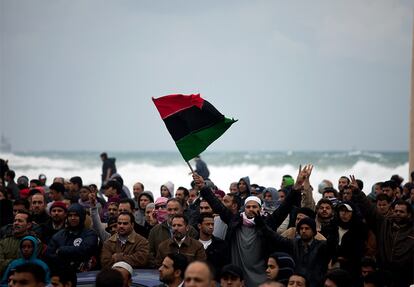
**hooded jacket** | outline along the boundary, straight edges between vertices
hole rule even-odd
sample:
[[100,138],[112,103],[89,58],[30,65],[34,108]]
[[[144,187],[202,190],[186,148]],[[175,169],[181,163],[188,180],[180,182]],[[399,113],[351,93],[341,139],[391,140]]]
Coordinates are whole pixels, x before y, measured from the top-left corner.
[[96,255],[98,250],[98,237],[94,230],[83,227],[86,215],[85,209],[80,204],[74,203],[68,209],[68,215],[74,212],[79,215],[80,219],[79,225],[75,227],[66,227],[65,229],[61,230],[54,235],[48,245],[46,253],[46,257],[50,264],[61,264],[65,267],[80,271],[85,271],[88,269],[86,265],[92,256]]
[[[46,276],[45,280],[46,284],[50,284],[50,271],[48,265],[43,261],[37,258],[38,253],[41,248],[41,241],[37,238],[33,236],[26,236],[21,239],[20,244],[20,248],[19,253],[21,258],[13,260],[8,266],[3,275],[1,282],[1,286],[8,286],[8,281],[9,273],[17,267],[24,264],[28,263],[32,263],[38,265],[44,269]],[[30,240],[33,245],[33,250],[32,254],[29,259],[24,259],[22,254],[21,247],[22,243],[26,240]]]
[[136,223],[140,224],[140,225],[144,226],[145,222],[145,207],[144,209],[140,208],[139,203],[142,196],[147,196],[152,204],[154,202],[154,198],[152,192],[150,191],[145,191],[140,194],[139,194],[137,199],[138,203],[138,206],[136,211],[134,215],[135,215],[135,219]]
[[271,187],[267,187],[263,192],[263,198],[265,197],[266,193],[270,193],[272,197],[273,198],[269,201],[270,200],[264,200],[263,205],[263,211],[266,213],[271,214],[279,207],[280,203],[278,199],[279,199],[279,196],[276,188]]
[[161,186],[161,187],[164,186],[167,188],[170,194],[170,198],[173,198],[174,196],[174,184],[170,181],[168,181]]

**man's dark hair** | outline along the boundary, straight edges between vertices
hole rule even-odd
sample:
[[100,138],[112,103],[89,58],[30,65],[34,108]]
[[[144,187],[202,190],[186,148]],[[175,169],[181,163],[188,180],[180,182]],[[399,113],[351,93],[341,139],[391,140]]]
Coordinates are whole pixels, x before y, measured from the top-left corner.
[[134,211],[135,207],[135,203],[132,199],[128,198],[124,198],[119,201],[120,205],[122,203],[128,203],[130,205],[131,211]]
[[332,208],[333,206],[333,205],[332,201],[326,198],[321,198],[318,202],[316,206],[316,210],[317,208],[318,210],[322,203],[323,204],[329,204]]
[[70,282],[72,287],[76,287],[77,281],[77,276],[75,271],[68,269],[60,269],[56,267],[54,268],[52,268],[50,277],[54,277],[55,276],[59,277],[59,281],[64,285]]
[[178,253],[170,253],[166,256],[169,258],[173,261],[173,267],[174,271],[176,270],[180,270],[180,278],[183,279],[185,271],[188,265],[188,261],[186,257],[182,254]]
[[234,193],[227,193],[226,195],[230,196],[232,199],[232,203],[235,203],[237,206],[237,210],[239,210],[240,209],[242,204],[242,200],[241,200],[240,196]]
[[75,177],[70,178],[70,182],[74,184],[77,184],[79,188],[80,189],[83,185],[83,183],[81,177],[77,176],[73,176]]
[[124,284],[123,279],[121,272],[115,269],[103,269],[97,274],[96,279],[95,286],[98,287],[123,287]]
[[33,183],[37,186],[41,186],[41,184],[40,180],[36,179],[32,179],[31,178],[30,183]]
[[54,182],[51,186],[50,184],[49,190],[53,190],[59,193],[64,194],[65,190],[65,188],[63,184],[58,182]]
[[91,189],[92,188],[97,189],[97,185],[95,184],[89,184],[89,188]]
[[290,280],[290,277],[294,276],[298,276],[303,278],[305,282],[305,287],[309,287],[309,282],[308,278],[305,274],[298,272],[294,272],[289,278]]
[[176,189],[178,190],[182,190],[184,195],[184,197],[188,198],[189,196],[189,192],[187,188],[181,186]]
[[402,183],[404,179],[397,174],[395,174],[391,176],[390,180],[392,180],[398,185],[396,186],[400,186]]
[[107,159],[108,157],[107,153],[105,152],[104,152],[100,154],[100,157],[104,159]]
[[382,201],[386,200],[389,203],[391,203],[392,200],[391,199],[387,194],[383,193],[380,193],[382,194],[378,194],[376,197],[377,202],[378,201]]
[[347,184],[350,184],[350,179],[346,176],[342,175],[344,176],[339,177],[342,178],[343,178],[347,180]]
[[187,226],[188,224],[188,218],[183,214],[176,214],[172,216],[171,222],[176,218],[182,218]]
[[40,265],[32,263],[26,263],[21,265],[20,265],[15,268],[15,273],[31,273],[33,276],[36,282],[39,282],[46,283],[46,273],[45,271]]
[[399,199],[395,201],[394,201],[391,206],[392,209],[394,209],[396,205],[405,205],[407,210],[407,213],[412,217],[413,210],[412,209],[411,204],[404,200],[400,199]]
[[16,175],[14,171],[15,170],[9,170],[5,172],[5,175],[9,176],[13,181]]
[[13,206],[19,205],[23,205],[26,210],[29,210],[30,208],[30,202],[26,199],[20,198],[22,199],[17,199],[13,202]]
[[167,202],[167,204],[170,202],[176,202],[180,204],[181,208],[183,208],[183,204],[182,201],[176,198],[169,198]]
[[333,193],[335,198],[339,197],[338,196],[338,191],[335,189],[331,187],[328,187],[324,188],[322,193],[324,197],[325,193]]
[[325,279],[325,280],[328,279],[332,281],[336,284],[337,287],[347,287],[352,286],[352,279],[351,274],[347,271],[342,269],[336,268],[338,269],[333,269],[326,274]]
[[388,187],[392,189],[395,189],[397,186],[396,182],[392,180],[387,180],[389,181],[386,181],[381,184],[381,188],[384,189],[382,188],[386,188]]
[[362,180],[358,179],[356,179],[356,182],[358,186],[359,190],[361,190],[362,192],[364,185],[364,184]]
[[29,197],[35,195],[35,194],[39,194],[43,195],[43,194],[40,190],[36,188],[33,188],[29,190],[29,194],[28,195]]
[[133,226],[135,222],[135,218],[133,214],[129,212],[121,212],[120,214],[119,212],[118,219],[119,217],[119,216],[124,215],[126,215],[130,217],[130,222]]
[[33,217],[31,212],[29,210],[25,209],[21,210],[19,210],[16,214],[16,215],[19,214],[26,214],[27,216],[26,222],[27,221],[29,223],[33,221]]
[[202,224],[205,218],[212,218],[214,221],[214,215],[211,213],[200,213],[198,217],[198,223],[201,224]]
[[118,181],[114,180],[110,180],[110,182],[109,180],[105,186],[105,188],[109,188],[110,187],[115,189],[118,195],[119,194],[120,194],[122,190],[122,186]]

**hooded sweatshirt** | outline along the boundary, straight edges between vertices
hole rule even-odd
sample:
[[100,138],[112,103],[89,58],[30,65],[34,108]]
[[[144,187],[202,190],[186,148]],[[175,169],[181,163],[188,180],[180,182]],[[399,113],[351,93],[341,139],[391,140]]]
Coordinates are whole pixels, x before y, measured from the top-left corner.
[[168,198],[173,198],[174,196],[174,184],[170,181],[168,181],[161,186],[165,186],[168,190],[170,194],[170,197]]
[[139,203],[142,196],[146,196],[150,200],[150,204],[154,202],[154,198],[152,192],[150,191],[145,191],[140,194],[139,195],[137,199],[138,203],[138,207],[134,214],[136,223],[140,224],[140,225],[144,226],[145,222],[145,207],[144,209],[140,208]]
[[[240,178],[239,182],[242,181],[244,181],[246,185],[247,191],[246,190],[246,195],[244,195],[239,191],[238,193],[241,199],[242,200],[241,205],[243,208],[245,201],[245,199],[251,195],[250,178],[248,176]],[[238,183],[238,187],[239,189],[239,185]]]
[[[20,244],[20,248],[19,253],[21,258],[13,260],[8,266],[3,275],[1,282],[1,286],[7,286],[8,282],[9,273],[17,267],[26,263],[30,263],[38,265],[44,269],[46,276],[45,280],[46,284],[50,284],[50,272],[49,268],[47,264],[41,260],[37,258],[37,256],[42,246],[40,240],[33,236],[26,236],[21,239]],[[23,258],[21,247],[22,243],[26,240],[30,240],[33,245],[33,250],[32,254],[29,259]]]
[[271,214],[278,208],[280,204],[279,197],[277,189],[272,187],[267,187],[263,192],[263,199],[267,193],[270,193],[272,197],[272,199],[270,200],[264,200],[263,207],[263,209],[265,213]]
[[65,229],[61,230],[54,235],[49,243],[46,253],[46,257],[50,264],[60,264],[67,268],[79,271],[87,271],[90,266],[87,266],[92,256],[97,254],[98,240],[96,232],[91,229],[83,227],[86,215],[85,209],[77,203],[73,203],[68,209],[68,215],[74,212],[79,215],[80,219],[79,225],[75,227],[66,227]]

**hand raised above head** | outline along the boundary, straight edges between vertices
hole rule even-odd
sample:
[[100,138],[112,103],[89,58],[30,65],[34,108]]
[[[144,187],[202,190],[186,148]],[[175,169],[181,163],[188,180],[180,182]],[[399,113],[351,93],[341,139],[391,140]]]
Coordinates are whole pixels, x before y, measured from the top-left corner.
[[360,190],[359,189],[359,187],[357,183],[356,179],[354,175],[350,175],[350,183],[349,185],[352,191]]
[[314,165],[308,164],[306,165],[305,164],[303,170],[301,165],[300,164],[299,169],[296,181],[294,187],[294,189],[300,189],[305,181],[305,180],[309,179],[310,176]]
[[195,185],[200,189],[204,187],[205,183],[203,177],[199,175],[198,175],[195,171],[192,175]]

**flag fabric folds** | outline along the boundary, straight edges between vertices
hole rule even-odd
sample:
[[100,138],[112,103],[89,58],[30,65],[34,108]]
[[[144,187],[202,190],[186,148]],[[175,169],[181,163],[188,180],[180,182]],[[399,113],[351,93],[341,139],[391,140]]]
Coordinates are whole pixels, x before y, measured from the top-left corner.
[[207,101],[201,98],[199,94],[193,95],[185,95],[177,94],[175,95],[169,95],[158,98],[151,98],[159,112],[159,113],[185,161],[189,161],[198,155],[208,147],[213,142],[221,136],[236,120],[227,118],[223,115],[212,105]]

